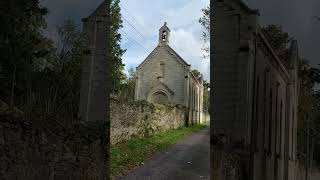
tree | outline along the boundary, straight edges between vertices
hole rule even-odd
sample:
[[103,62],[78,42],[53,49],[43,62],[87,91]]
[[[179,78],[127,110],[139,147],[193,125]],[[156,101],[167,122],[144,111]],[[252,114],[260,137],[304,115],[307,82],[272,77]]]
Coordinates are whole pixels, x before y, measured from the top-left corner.
[[131,67],[128,71],[128,76],[126,76],[125,80],[121,84],[121,88],[119,93],[119,98],[129,101],[133,101],[134,99],[135,93],[135,89],[137,78],[137,72],[132,68]]
[[196,78],[198,78],[201,74],[198,70],[195,69],[191,70],[191,71]]
[[79,102],[80,76],[83,53],[86,51],[86,38],[82,33],[79,27],[71,20],[66,20],[61,26],[57,26],[58,38],[58,42],[61,46],[58,48],[52,48],[50,52],[50,56],[43,58],[44,63],[41,67],[34,71],[30,80],[32,83],[32,87],[28,93],[27,99],[24,103],[26,108],[22,109],[28,114],[28,118],[45,120],[50,119],[57,120],[66,124],[71,122],[77,120],[78,106]]
[[282,26],[273,25],[269,25],[267,26],[262,28],[262,30],[266,35],[271,46],[276,52],[279,51],[284,50],[286,47],[287,43],[288,43],[290,38],[288,33],[283,31],[282,28]]
[[12,0],[1,2],[0,19],[1,26],[0,41],[0,97],[6,102],[12,106],[14,105],[22,105],[26,98],[27,94],[32,87],[32,83],[31,79],[34,71],[38,66],[40,61],[47,56],[50,56],[50,52],[52,48],[52,42],[42,35],[42,31],[46,26],[45,18],[44,17],[47,13],[47,9],[41,6],[38,0]]
[[122,24],[121,14],[120,10],[120,0],[112,0],[111,7],[111,41],[110,39],[112,65],[111,72],[112,93],[115,94],[119,93],[120,89],[121,83],[125,78],[124,69],[124,65],[122,62],[122,56],[125,52],[126,51],[122,49],[120,45],[121,39],[121,34],[119,33],[119,29],[123,27]]
[[[46,22],[44,17],[47,13],[47,9],[41,6],[37,0],[14,0],[1,3],[0,16],[1,29],[0,40],[0,98],[9,104],[16,106],[35,119],[48,119],[48,117],[58,120],[66,119],[70,121],[76,119],[77,115],[79,96],[79,88],[80,66],[86,45],[86,38],[82,33],[79,27],[72,20],[66,20],[64,24],[57,27],[60,47],[55,48],[52,41],[44,37],[42,31],[46,26]],[[120,46],[121,36],[118,31],[122,27],[122,23],[119,4],[119,0],[112,0],[111,9],[111,20],[112,20],[110,41],[112,66],[112,76],[113,93],[119,92],[121,82],[126,78],[123,72],[122,56],[125,51]]]
[[203,49],[204,51],[204,58],[205,58],[209,57],[210,51],[210,45],[209,47],[208,43],[210,40],[210,5],[206,6],[208,7],[202,9],[203,15],[199,20],[199,22],[204,28],[203,35],[203,39],[205,44]]
[[[87,47],[86,46],[87,38],[82,32],[80,28],[74,21],[70,20],[65,20],[61,26],[57,26],[57,31],[59,36],[58,41],[61,47],[54,51],[54,58],[51,59],[50,64],[45,70],[45,74],[49,76],[43,76],[47,79],[44,81],[51,82],[47,86],[43,86],[42,85],[43,89],[41,93],[47,92],[46,99],[47,103],[53,103],[48,107],[52,107],[48,112],[57,114],[58,115],[60,114],[64,117],[59,117],[59,119],[64,119],[65,116],[70,122],[77,117],[78,108],[80,92],[80,78],[81,70],[82,58]],[[61,105],[63,103],[63,109],[61,109]]]
[[75,22],[72,20],[65,20],[63,25],[59,26],[57,26],[57,30],[59,37],[59,42],[58,42],[61,47],[59,47],[58,56],[58,62],[56,62],[59,67],[65,63],[67,63],[75,58],[82,56],[83,50],[84,52],[86,48],[85,44],[87,40],[85,36],[82,32],[79,26],[77,26]]
[[306,160],[313,159],[313,154],[318,152],[314,152],[315,143],[320,140],[320,120],[319,122],[320,114],[320,92],[315,89],[315,86],[320,83],[320,67],[314,67],[309,64],[309,61],[302,59],[299,65],[300,92],[299,94],[298,129],[298,153],[301,154],[306,153],[307,155]]
[[209,111],[210,109],[210,83],[206,81],[204,81],[203,84],[204,89],[203,96],[203,110],[205,111]]

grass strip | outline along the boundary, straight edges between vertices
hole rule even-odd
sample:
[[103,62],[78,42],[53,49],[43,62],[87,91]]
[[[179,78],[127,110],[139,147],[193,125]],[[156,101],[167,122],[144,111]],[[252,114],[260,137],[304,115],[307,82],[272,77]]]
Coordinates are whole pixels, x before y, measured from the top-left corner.
[[143,165],[143,162],[150,158],[154,153],[162,151],[168,149],[170,146],[182,141],[187,137],[196,132],[208,126],[208,124],[199,124],[194,126],[186,127],[182,127],[177,129],[160,132],[151,136],[142,138],[134,138],[122,143],[115,145],[111,147],[111,175],[112,179],[125,174],[129,171],[136,167]]

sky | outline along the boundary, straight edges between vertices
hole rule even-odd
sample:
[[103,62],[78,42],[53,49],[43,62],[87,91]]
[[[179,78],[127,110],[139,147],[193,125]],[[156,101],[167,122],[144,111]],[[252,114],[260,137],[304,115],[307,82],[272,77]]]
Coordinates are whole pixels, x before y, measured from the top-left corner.
[[[193,68],[197,69],[204,74],[204,79],[209,80],[209,61],[202,58],[203,53],[201,49],[203,47],[202,34],[202,28],[198,22],[202,14],[201,9],[209,4],[209,0],[122,0],[121,5],[124,24],[124,28],[120,30],[123,37],[122,47],[127,50],[123,57],[126,70],[130,68],[134,68],[145,59],[148,54],[155,48],[158,42],[158,30],[166,20],[171,31],[170,46],[178,52]],[[320,16],[320,0],[242,0],[252,8],[260,9],[260,21],[262,25],[271,24],[281,25],[285,31],[299,41],[300,56],[307,58],[314,65],[320,63],[320,47],[317,42],[320,42],[320,23],[310,17],[315,16]],[[85,17],[95,10],[102,0],[40,0],[49,10],[49,14],[47,17],[48,27],[45,33],[53,39],[57,37],[55,31],[56,26],[62,24],[65,19],[72,19],[81,25],[81,18]],[[139,32],[133,29],[131,25],[136,28]]]
[[[158,42],[159,28],[166,22],[171,31],[170,36],[169,44],[187,63],[191,64],[191,68],[199,70],[204,75],[204,79],[209,81],[210,73],[210,64],[209,59],[203,58],[203,50],[204,42],[202,36],[204,30],[198,21],[202,14],[202,9],[209,5],[209,0],[160,0],[156,1],[146,0],[122,0],[120,4],[123,23],[123,27],[120,31],[122,38],[121,47],[127,51],[122,57],[126,73],[131,68],[136,68],[149,54],[157,46]],[[89,15],[98,7],[102,0],[57,0],[53,1],[47,0],[41,0],[43,4],[49,9],[49,14],[47,17],[48,27],[45,33],[53,39],[57,39],[56,26],[62,24],[65,19],[73,19],[81,26],[81,19]]]
[[[210,74],[210,64],[209,59],[203,59],[203,50],[204,42],[202,37],[203,29],[199,22],[199,18],[203,15],[201,9],[209,5],[209,0],[163,0],[159,1],[141,0],[123,0],[121,4],[124,26],[124,28],[120,31],[123,36],[123,46],[127,51],[123,58],[124,62],[126,65],[126,69],[137,67],[158,44],[159,28],[166,22],[171,31],[170,34],[169,45],[182,57],[190,64],[192,69],[197,69],[204,75],[204,79],[209,80]],[[133,25],[137,30],[137,31],[132,27]]]
[[255,9],[259,9],[261,14],[260,18],[260,22],[264,25],[271,24],[275,24],[283,26],[283,29],[296,39],[298,40],[299,46],[300,56],[308,59],[313,65],[320,64],[320,21],[317,21],[313,16],[320,16],[320,0],[255,0],[242,0],[250,6],[248,7]]

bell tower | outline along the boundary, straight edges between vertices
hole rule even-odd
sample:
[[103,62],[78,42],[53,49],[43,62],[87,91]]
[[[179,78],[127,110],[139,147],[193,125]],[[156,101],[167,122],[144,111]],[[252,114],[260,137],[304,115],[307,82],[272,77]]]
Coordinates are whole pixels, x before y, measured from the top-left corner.
[[163,26],[159,29],[159,43],[160,47],[162,45],[167,45],[169,42],[170,33],[170,29],[167,26],[167,22],[165,22]]

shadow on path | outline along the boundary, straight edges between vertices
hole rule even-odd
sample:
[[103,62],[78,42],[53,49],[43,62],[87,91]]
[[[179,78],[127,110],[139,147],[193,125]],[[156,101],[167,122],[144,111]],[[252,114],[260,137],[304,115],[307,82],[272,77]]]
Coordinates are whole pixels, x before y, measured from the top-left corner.
[[155,154],[150,160],[146,161],[144,166],[138,168],[133,170],[125,177],[119,178],[119,180],[185,180],[209,180],[210,168],[210,150],[209,141],[210,137],[209,128],[205,128],[196,133],[192,135],[182,142],[173,146],[166,151]]

